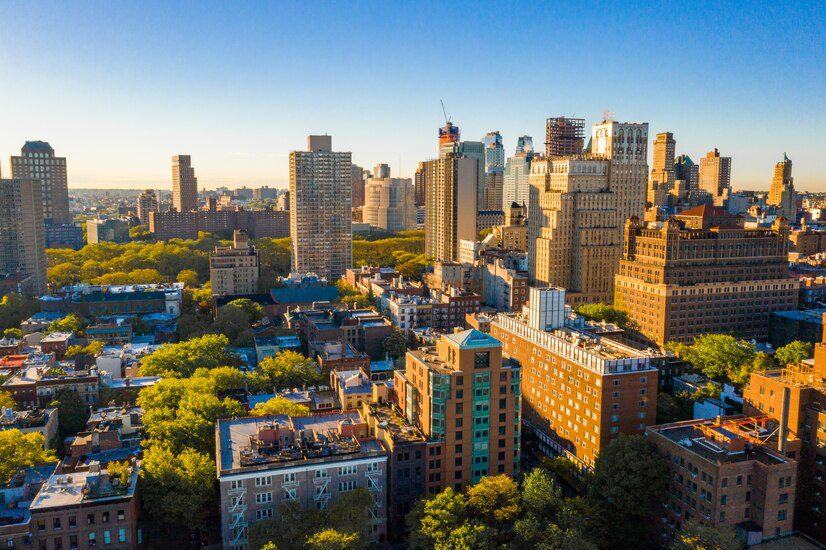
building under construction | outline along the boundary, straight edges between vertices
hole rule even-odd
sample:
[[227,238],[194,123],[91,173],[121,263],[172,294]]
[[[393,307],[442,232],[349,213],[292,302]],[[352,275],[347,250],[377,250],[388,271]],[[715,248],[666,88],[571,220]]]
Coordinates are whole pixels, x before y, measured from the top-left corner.
[[553,117],[546,120],[546,157],[557,156],[577,155],[583,153],[584,143],[584,129],[585,123],[584,119],[569,118],[564,117]]
[[787,457],[795,459],[798,465],[799,490],[797,495],[795,517],[795,528],[822,543],[826,543],[826,452],[826,343],[820,342],[815,347],[814,359],[781,369],[752,373],[748,386],[744,390],[744,413],[766,415],[779,425],[776,437],[778,451]]

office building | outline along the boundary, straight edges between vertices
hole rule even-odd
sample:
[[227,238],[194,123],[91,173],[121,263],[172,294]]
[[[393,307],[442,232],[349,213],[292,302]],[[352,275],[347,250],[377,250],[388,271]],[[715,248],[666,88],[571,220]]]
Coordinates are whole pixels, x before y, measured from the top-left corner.
[[84,243],[84,239],[83,228],[80,222],[72,223],[52,225],[45,226],[45,242],[46,248],[69,248],[75,250],[83,249]]
[[250,244],[248,234],[242,230],[234,230],[232,246],[216,246],[210,257],[210,279],[213,295],[244,295],[255,294],[258,290],[258,283],[260,271],[259,254],[255,246]]
[[30,141],[25,143],[21,150],[21,156],[11,156],[11,169],[12,179],[23,179],[38,180],[41,188],[43,219],[45,224],[64,224],[72,221],[69,211],[67,169],[65,157],[56,157],[54,150],[48,142],[38,141]]
[[707,527],[737,528],[739,536],[750,545],[794,532],[794,505],[797,486],[797,463],[765,445],[770,430],[765,417],[718,417],[713,420],[694,420],[648,427],[647,438],[664,458],[668,467],[669,481],[662,513],[651,535],[658,538],[661,547],[669,547],[687,521],[694,520]]
[[352,237],[351,214],[352,173],[351,152],[332,152],[332,136],[320,136],[308,136],[308,151],[293,151],[290,155],[290,233],[292,245],[292,272],[313,273],[329,280],[335,280],[344,274],[347,268],[352,267]]
[[699,189],[708,199],[714,206],[723,206],[728,198],[731,191],[731,157],[722,157],[716,148],[700,160],[699,173]]
[[748,384],[743,391],[743,412],[748,415],[766,415],[772,420],[776,435],[773,439],[781,455],[797,461],[797,497],[790,500],[795,503],[795,526],[804,533],[821,542],[826,540],[826,474],[824,467],[826,459],[826,374],[826,340],[821,340],[815,346],[814,359],[804,360],[800,365],[790,365],[786,368],[752,373]]
[[675,185],[675,149],[676,143],[671,132],[657,134],[653,146],[653,165],[650,173],[647,202],[654,206],[666,206],[668,202],[668,196]]
[[485,192],[484,194],[486,210],[498,210],[502,208],[503,179],[505,164],[505,158],[504,149],[502,143],[502,137],[498,131],[486,133],[481,142],[484,144],[485,168]]
[[0,179],[0,277],[11,280],[19,277],[24,293],[40,295],[46,293],[46,263],[43,214],[43,199],[41,195],[41,184],[40,180],[22,179]]
[[642,433],[647,425],[655,422],[658,381],[657,354],[641,351],[583,329],[565,326],[567,318],[564,288],[529,288],[528,303],[519,314],[498,314],[491,323],[490,335],[501,341],[504,355],[517,361],[522,367],[523,422],[532,432],[542,453],[550,456],[565,455],[583,468],[592,469],[600,451],[621,433],[634,434]]
[[664,222],[641,222],[636,218],[629,219],[625,227],[624,248],[619,270],[615,278],[615,304],[626,310],[639,336],[662,347],[667,341],[690,342],[696,335],[710,333],[729,333],[741,338],[767,338],[770,312],[795,309],[797,304],[799,281],[788,277],[789,226],[784,220],[776,220],[771,229],[743,229],[743,219],[715,206],[703,205],[685,211]]
[[366,183],[370,175],[369,171],[364,170],[362,167],[353,164],[351,168],[352,180],[352,208],[357,208],[365,205],[366,195],[365,196],[366,187]]
[[122,243],[129,242],[130,238],[129,230],[130,226],[129,219],[117,218],[109,218],[107,219],[93,219],[87,220],[87,240],[88,244],[96,244],[102,242],[107,242]]
[[427,191],[425,225],[425,255],[438,261],[456,261],[459,256],[459,244],[461,240],[476,240],[477,194],[481,159],[450,152],[440,159],[423,162],[425,185]]
[[792,161],[784,154],[783,161],[776,163],[772,182],[767,200],[767,204],[771,206],[775,206],[777,215],[785,217],[791,223],[795,223],[797,216],[796,200],[792,174]]
[[381,164],[375,167],[372,177],[368,179],[364,193],[365,197],[363,213],[363,221],[380,230],[392,233],[415,229],[415,188],[410,178],[391,178],[389,165]]
[[502,209],[506,209],[512,204],[529,205],[529,177],[531,170],[531,164],[534,158],[532,140],[530,136],[521,136],[514,156],[507,159],[503,174]]
[[570,118],[564,117],[553,117],[546,119],[546,128],[545,157],[578,155],[583,152],[584,144],[584,119]]
[[533,159],[530,176],[531,194],[528,221],[529,278],[539,286],[558,286],[568,289],[567,299],[570,303],[611,302],[613,290],[613,267],[617,263],[620,251],[618,234],[616,229],[618,194],[610,188],[611,161],[579,155],[574,157],[562,157]]
[[141,225],[149,226],[149,212],[159,212],[159,202],[156,192],[152,189],[147,189],[139,195],[137,202],[137,213]]
[[443,335],[434,346],[407,352],[405,372],[395,371],[395,388],[399,407],[407,421],[417,427],[425,437],[443,443],[427,456],[434,463],[428,475],[427,485],[429,494],[451,486],[457,491],[468,485],[477,483],[483,476],[503,474],[518,478],[521,445],[520,410],[520,366],[502,358],[502,342],[474,329]]
[[425,168],[423,162],[419,162],[416,170],[414,174],[415,198],[415,203],[416,207],[424,207],[426,202],[426,191]]
[[[215,431],[217,472],[220,498],[221,526],[223,549],[248,549],[248,529],[255,522],[278,516],[284,504],[293,504],[303,509],[329,510],[345,493],[362,487],[368,490],[376,505],[369,509],[369,527],[366,539],[372,543],[384,543],[387,535],[387,450],[370,435],[367,424],[358,410],[309,417],[269,416],[218,420]],[[305,541],[296,541],[297,546],[302,546]]]
[[197,198],[198,192],[197,181],[191,161],[190,155],[177,155],[172,157],[172,203],[175,210],[182,213],[197,210],[198,204]]
[[674,165],[674,176],[675,180],[685,181],[690,194],[696,194],[699,190],[699,166],[687,155],[681,155],[676,158]]

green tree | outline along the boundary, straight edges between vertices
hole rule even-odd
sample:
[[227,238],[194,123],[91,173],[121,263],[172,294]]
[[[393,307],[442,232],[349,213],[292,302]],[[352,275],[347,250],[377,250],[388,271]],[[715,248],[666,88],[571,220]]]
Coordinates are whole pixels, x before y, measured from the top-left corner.
[[184,269],[179,272],[176,277],[176,281],[184,283],[185,287],[194,288],[198,287],[200,284],[197,272],[191,269]]
[[209,327],[207,331],[211,333],[220,334],[226,336],[232,345],[238,347],[251,347],[254,343],[254,334],[250,327],[248,314],[242,309],[231,304],[227,304],[218,308],[217,318]]
[[341,298],[340,303],[345,306],[351,309],[360,309],[369,308],[373,306],[372,300],[367,295],[359,294],[354,295],[348,295]]
[[263,317],[263,310],[260,304],[246,298],[242,298],[233,300],[226,305],[231,306],[241,309],[246,315],[248,324],[252,325],[259,322]]
[[670,342],[666,345],[667,349],[673,351],[682,359],[691,364],[693,368],[713,380],[722,381],[728,380],[735,384],[740,386],[747,381],[755,360],[755,351],[749,343],[725,334],[703,334],[695,338],[693,344],[686,344]]
[[110,476],[119,481],[120,485],[125,486],[129,484],[132,473],[132,468],[129,461],[112,461],[107,464],[107,469]]
[[228,350],[229,342],[225,335],[208,334],[201,337],[191,339],[180,343],[164,345],[141,361],[140,372],[141,376],[189,377],[199,368],[211,369],[221,366],[230,366],[238,364],[238,358]]
[[316,385],[322,381],[321,373],[317,363],[313,360],[293,351],[287,350],[265,359],[259,365],[259,369],[268,376],[277,391],[285,389]]
[[621,309],[599,302],[601,303],[582,304],[575,307],[575,312],[580,315],[591,321],[612,323],[624,328],[628,327],[629,321],[627,312]]
[[51,322],[46,332],[73,332],[77,334],[82,334],[87,325],[86,320],[74,314],[69,314],[61,319]]
[[16,328],[8,328],[3,331],[3,337],[8,338],[13,338],[18,339],[22,338],[22,329]]
[[5,294],[0,301],[0,329],[5,330],[11,328],[18,329],[22,321],[26,319],[38,310],[38,302],[27,299],[16,293]]
[[62,449],[62,445],[65,438],[72,436],[85,429],[87,421],[89,417],[89,408],[76,391],[66,388],[58,391],[55,395],[55,399],[51,402],[49,406],[58,410],[58,432],[60,441],[58,443],[59,450]]
[[328,528],[311,535],[306,541],[306,548],[318,550],[357,550],[366,547],[358,535],[354,533],[343,533],[336,530]]
[[308,407],[304,405],[298,404],[281,396],[277,396],[267,401],[256,405],[251,411],[251,415],[258,415],[260,416],[271,415],[309,416],[310,412]]
[[718,527],[700,524],[696,519],[686,521],[672,547],[673,550],[741,550],[744,545],[733,527]]
[[57,460],[54,451],[44,449],[44,437],[40,432],[24,433],[17,429],[0,431],[0,484],[7,483],[19,467],[30,467],[42,463]]
[[777,349],[774,357],[777,363],[781,368],[801,363],[805,359],[812,357],[814,352],[812,343],[796,340],[788,344]]
[[0,407],[3,407],[11,409],[17,409],[17,404],[15,400],[9,392],[0,389]]
[[144,452],[140,474],[143,479],[142,491],[145,509],[154,520],[158,522],[189,526],[203,521],[208,507],[215,498],[215,464],[209,455],[187,448],[179,453],[174,453],[161,445],[153,445]]
[[407,337],[399,330],[394,328],[393,332],[384,339],[382,343],[385,353],[394,359],[398,359],[404,356],[407,350]]
[[47,269],[47,280],[53,289],[58,289],[67,286],[73,285],[81,282],[81,274],[79,266],[70,262],[66,262],[54,266]]
[[643,540],[645,520],[656,513],[661,504],[667,484],[668,475],[665,461],[645,438],[639,435],[620,434],[599,454],[589,486],[589,500],[594,509],[594,516],[601,539],[608,547],[623,548]]
[[149,241],[153,239],[154,235],[149,231],[149,227],[145,225],[139,225],[132,227],[129,231],[130,239],[133,241]]
[[485,476],[476,484],[467,489],[467,504],[473,511],[473,517],[492,530],[491,534],[498,543],[504,544],[513,537],[513,525],[520,513],[520,496],[516,482],[511,478],[505,475]]

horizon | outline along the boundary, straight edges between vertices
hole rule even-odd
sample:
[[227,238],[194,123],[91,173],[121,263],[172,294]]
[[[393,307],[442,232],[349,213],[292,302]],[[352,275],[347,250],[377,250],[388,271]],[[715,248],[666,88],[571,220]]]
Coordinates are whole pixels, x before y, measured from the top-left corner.
[[353,152],[353,162],[367,169],[384,162],[395,177],[411,178],[418,162],[437,156],[436,131],[444,122],[440,99],[468,142],[496,129],[502,132],[506,155],[511,156],[519,135],[532,135],[538,151],[543,149],[545,117],[574,116],[585,118],[587,129],[609,109],[618,121],[648,121],[650,134],[673,131],[677,154],[688,154],[695,162],[715,147],[732,159],[732,188],[767,191],[775,164],[786,152],[794,163],[795,186],[799,191],[826,192],[826,160],[814,131],[826,125],[826,79],[821,66],[826,54],[826,9],[820,4],[779,3],[757,7],[744,3],[727,4],[726,18],[717,16],[711,3],[671,8],[666,5],[603,4],[597,9],[577,3],[501,11],[498,4],[458,3],[442,6],[324,5],[324,18],[317,19],[318,8],[297,3],[274,7],[225,6],[207,2],[192,10],[189,5],[156,3],[139,7],[93,3],[81,6],[14,4],[0,6],[5,28],[0,39],[0,77],[27,85],[0,88],[0,171],[9,173],[9,159],[28,140],[48,140],[58,156],[67,157],[70,189],[171,189],[171,156],[191,154],[201,190],[219,187],[288,187],[288,152],[304,149],[307,134],[332,134],[334,150]]

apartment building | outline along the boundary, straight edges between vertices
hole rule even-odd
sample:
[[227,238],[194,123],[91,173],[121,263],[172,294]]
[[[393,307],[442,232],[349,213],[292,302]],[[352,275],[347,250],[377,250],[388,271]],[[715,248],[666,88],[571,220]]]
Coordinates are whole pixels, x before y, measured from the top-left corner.
[[99,377],[95,368],[73,370],[67,362],[42,365],[37,364],[25,367],[4,381],[0,388],[10,393],[13,399],[22,407],[29,407],[46,406],[54,400],[54,396],[61,390],[68,389],[77,392],[84,403],[88,406],[97,402],[99,391]]
[[79,284],[64,288],[59,293],[41,298],[40,303],[41,311],[67,314],[72,313],[85,317],[127,315],[143,315],[161,313],[167,314],[174,318],[180,316],[183,283],[172,283],[168,284],[104,285]]
[[138,196],[137,203],[137,213],[141,225],[149,226],[149,212],[157,212],[159,209],[159,203],[157,193],[152,189],[147,189]]
[[415,213],[415,186],[410,178],[390,178],[390,167],[385,164],[379,164],[374,169],[373,175],[368,180],[364,189],[363,212],[363,221],[380,230],[392,233],[415,229],[416,224]]
[[72,219],[69,210],[67,169],[65,157],[56,157],[54,150],[48,142],[38,141],[27,141],[22,148],[20,156],[12,156],[10,160],[12,179],[33,180],[39,182],[42,211],[42,218],[46,225],[53,225],[68,224]]
[[784,154],[783,160],[775,164],[772,182],[767,200],[767,204],[775,207],[778,216],[783,216],[792,223],[795,223],[797,216],[796,196],[792,174],[792,161]]
[[283,503],[295,503],[303,509],[327,509],[345,493],[360,488],[367,488],[376,504],[370,511],[368,541],[384,544],[387,534],[387,451],[380,442],[370,436],[367,424],[357,410],[342,413],[307,417],[271,416],[222,419],[216,423],[216,457],[220,499],[222,542],[225,549],[246,550],[248,546],[248,527],[253,523],[274,517]]
[[428,438],[442,443],[428,450],[428,477],[426,486],[430,495],[449,487],[459,490],[468,485],[477,483],[483,476],[502,474],[518,477],[521,445],[520,406],[520,365],[503,359],[501,342],[487,334],[474,330],[465,330],[442,336],[434,346],[407,352],[405,371],[395,371],[395,390],[399,408],[408,422],[416,427]]
[[699,190],[710,199],[711,203],[715,206],[723,206],[727,200],[731,192],[731,157],[723,157],[716,147],[713,151],[708,152],[706,156],[700,159],[699,172]]
[[777,219],[771,229],[744,229],[742,218],[729,214],[723,209],[703,204],[685,211],[663,222],[644,223],[633,217],[626,223],[624,249],[619,271],[615,277],[615,303],[626,310],[640,337],[661,346],[669,341],[690,342],[697,334],[721,332],[744,338],[765,339],[768,334],[769,317],[773,311],[791,310],[797,307],[799,281],[788,276],[788,225],[783,219]]
[[411,329],[427,327],[439,331],[448,331],[456,327],[464,327],[465,314],[477,312],[481,309],[481,297],[477,294],[449,286],[447,291],[432,290],[430,296],[389,293],[383,303],[387,315],[395,326],[406,333]]
[[13,550],[30,548],[32,544],[32,526],[29,508],[40,489],[55,470],[56,462],[30,467],[22,467],[5,483],[0,483],[0,501],[4,505],[0,512],[0,541],[4,542],[4,547]]
[[181,212],[173,210],[163,212],[149,211],[149,229],[157,240],[184,239],[196,239],[199,232],[218,234],[231,230],[245,230],[251,238],[282,238],[290,236],[289,212],[270,208],[259,210],[247,210],[239,208],[219,210],[215,209]]
[[459,256],[459,242],[464,239],[475,240],[477,235],[477,208],[476,197],[481,159],[451,153],[442,158],[425,162],[423,167],[426,193],[425,238],[425,252],[427,256],[440,261],[457,261]]
[[17,411],[3,406],[0,410],[0,431],[16,429],[23,433],[39,433],[43,435],[45,448],[51,448],[51,444],[54,438],[57,434],[58,426],[58,414],[56,408],[38,408],[38,407]]
[[93,219],[87,221],[87,242],[90,244],[96,244],[102,242],[125,243],[130,241],[130,236],[129,231],[130,227],[130,223],[129,219],[121,218],[109,218],[107,219]]
[[481,296],[483,304],[500,311],[519,311],[527,300],[528,292],[528,254],[495,248],[483,251],[474,267],[473,284]]
[[197,197],[198,193],[197,180],[192,164],[190,155],[174,155],[172,159],[172,203],[175,210],[182,213],[197,210]]
[[258,250],[249,242],[249,236],[246,231],[234,230],[232,246],[216,246],[210,257],[210,280],[213,294],[220,295],[249,295],[257,292],[260,270]]
[[797,463],[764,445],[766,436],[771,432],[765,418],[719,417],[712,420],[694,420],[649,427],[646,434],[668,464],[669,482],[663,514],[653,526],[663,547],[669,545],[687,521],[694,519],[704,526],[737,528],[746,543],[750,545],[794,532],[794,505],[798,484]]
[[8,279],[10,285],[18,286],[25,294],[39,296],[47,291],[44,227],[44,214],[41,182],[36,179],[0,179],[0,278]]
[[491,323],[490,335],[502,342],[502,354],[516,361],[522,368],[523,421],[536,438],[541,451],[548,456],[565,455],[585,469],[592,468],[601,449],[620,433],[638,434],[655,421],[658,383],[658,364],[664,357],[650,350],[638,350],[595,333],[566,325],[565,289],[555,288],[531,288],[528,301],[521,314],[498,314]]

